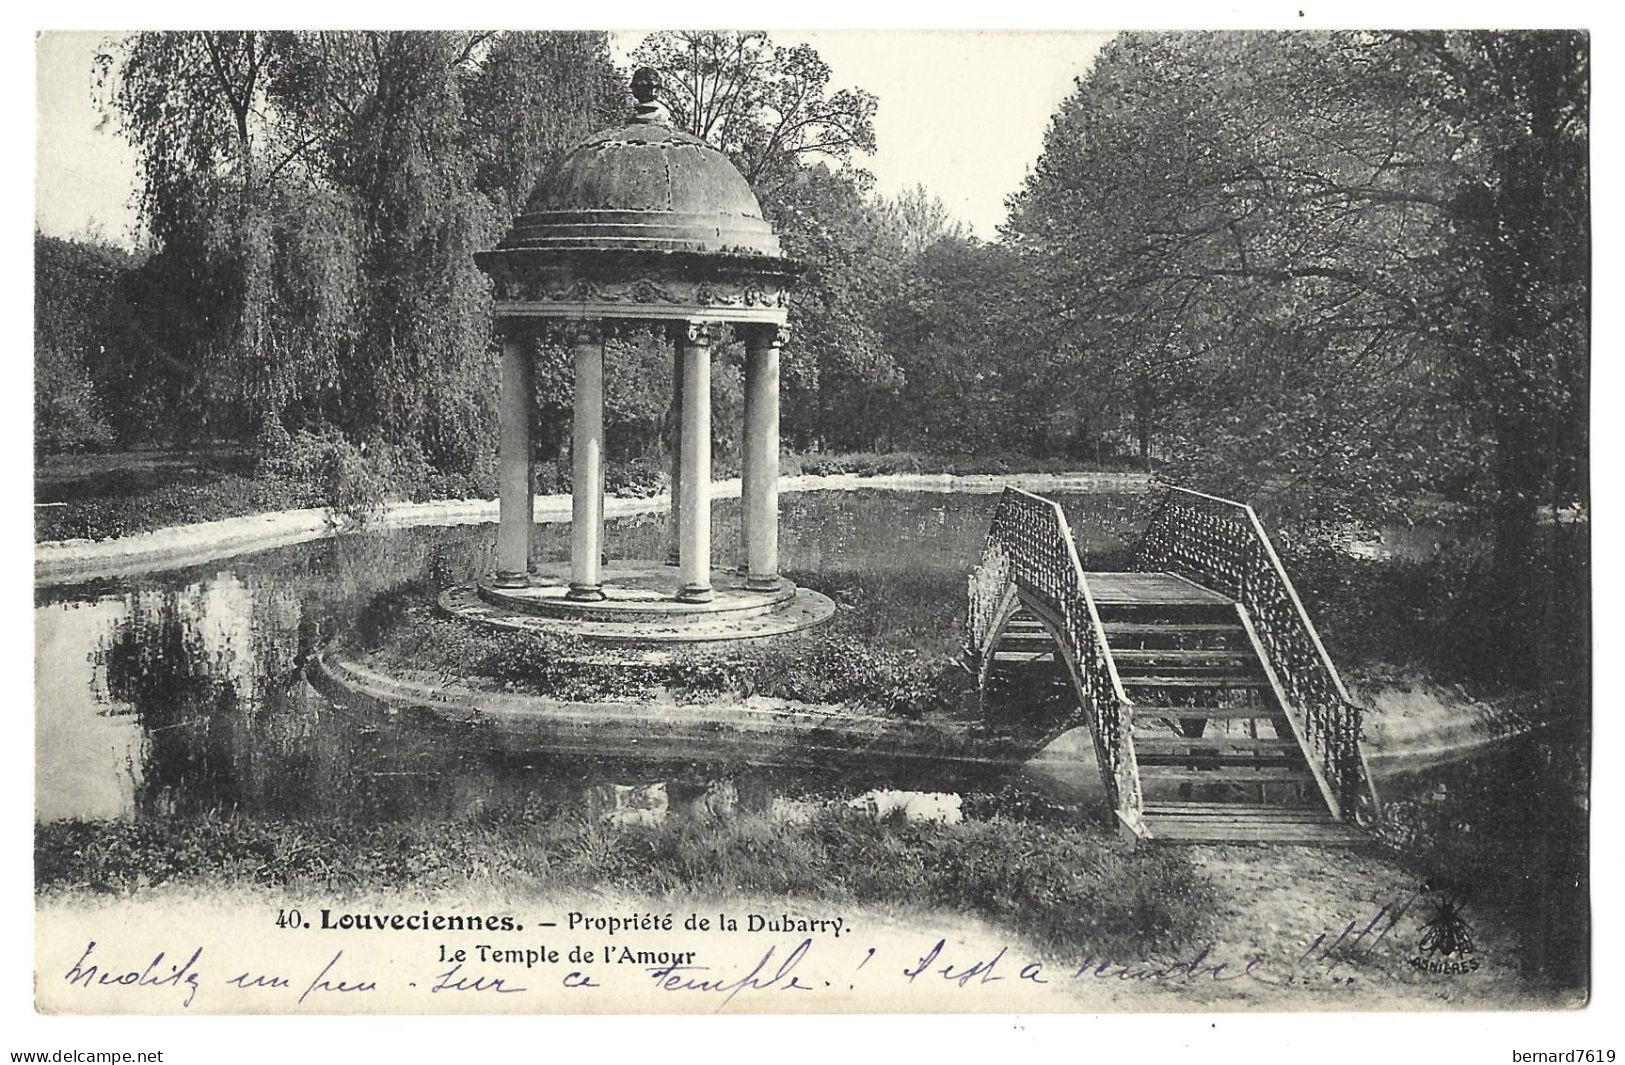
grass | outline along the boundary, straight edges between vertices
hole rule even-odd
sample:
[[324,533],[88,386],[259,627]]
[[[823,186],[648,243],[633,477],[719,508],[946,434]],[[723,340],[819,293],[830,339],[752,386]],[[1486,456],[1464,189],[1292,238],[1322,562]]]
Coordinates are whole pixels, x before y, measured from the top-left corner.
[[793,580],[829,594],[840,606],[830,623],[766,641],[733,643],[710,649],[680,647],[656,662],[593,656],[589,645],[573,637],[494,631],[433,615],[427,588],[379,595],[360,620],[355,631],[373,661],[387,670],[428,674],[481,687],[538,694],[569,701],[647,699],[676,693],[689,698],[760,696],[810,704],[837,704],[912,720],[942,717],[966,720],[979,712],[973,680],[955,660],[958,604],[927,576],[883,575],[829,579],[810,574],[790,574]]
[[182,821],[60,822],[36,827],[36,887],[42,892],[82,891],[124,894],[163,884],[216,888],[267,886],[315,893],[400,888],[426,891],[530,887],[539,892],[627,891],[667,898],[798,897],[844,902],[910,904],[976,914],[1049,947],[1142,954],[1190,945],[1212,907],[1213,888],[1180,850],[1124,849],[1101,829],[992,818],[951,825],[919,823],[824,805],[799,823],[752,812],[711,819],[671,819],[655,825],[614,825],[558,810],[510,811],[459,822],[358,825],[347,822],[289,822],[226,814]]
[[495,494],[494,484],[474,475],[442,475],[407,466],[392,480],[387,463],[366,460],[354,449],[330,439],[306,441],[273,468],[258,468],[246,453],[223,451],[167,454],[161,462],[147,459],[138,453],[109,456],[99,463],[96,456],[75,456],[72,463],[47,455],[37,469],[35,528],[36,542],[81,538],[99,540],[175,526],[292,509],[331,507],[354,516],[364,515],[388,497],[418,500],[433,498],[487,498]]
[[320,494],[305,482],[286,477],[255,477],[222,465],[204,464],[196,466],[110,470],[66,481],[41,482],[36,491],[37,501],[59,505],[35,506],[35,538],[38,542],[79,538],[106,539],[172,526],[218,520],[252,514],[325,505]]

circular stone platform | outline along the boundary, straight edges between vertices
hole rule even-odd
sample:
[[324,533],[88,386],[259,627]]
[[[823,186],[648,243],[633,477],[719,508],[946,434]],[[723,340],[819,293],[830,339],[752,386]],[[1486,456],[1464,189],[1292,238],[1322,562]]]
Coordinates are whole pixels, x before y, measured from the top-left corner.
[[742,575],[715,569],[710,576],[715,596],[706,603],[689,603],[676,600],[677,568],[647,561],[619,561],[603,567],[603,600],[584,602],[568,600],[568,564],[543,565],[532,570],[530,587],[497,588],[492,575],[444,591],[438,600],[442,610],[454,616],[493,626],[542,633],[570,633],[589,640],[631,645],[732,640],[780,635],[822,623],[834,613],[833,601],[782,578],[772,591],[748,590]]

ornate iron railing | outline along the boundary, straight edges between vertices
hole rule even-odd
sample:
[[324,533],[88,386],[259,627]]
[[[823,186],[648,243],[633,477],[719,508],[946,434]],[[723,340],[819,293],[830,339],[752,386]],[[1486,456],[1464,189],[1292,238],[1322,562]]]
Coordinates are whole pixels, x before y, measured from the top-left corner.
[[1077,692],[1080,710],[1090,729],[1105,787],[1117,816],[1128,830],[1143,835],[1141,791],[1132,743],[1133,704],[1124,694],[1066,517],[1057,503],[1015,488],[1006,488],[994,513],[981,559],[968,579],[966,654],[980,669],[994,652],[1002,629],[1014,611],[1013,592],[1035,614],[1055,638]]
[[1175,572],[1236,600],[1246,611],[1287,698],[1285,710],[1302,735],[1311,757],[1336,797],[1342,812],[1376,816],[1377,799],[1361,748],[1361,712],[1346,689],[1255,511],[1248,505],[1170,485],[1140,544],[1136,564],[1140,570]]

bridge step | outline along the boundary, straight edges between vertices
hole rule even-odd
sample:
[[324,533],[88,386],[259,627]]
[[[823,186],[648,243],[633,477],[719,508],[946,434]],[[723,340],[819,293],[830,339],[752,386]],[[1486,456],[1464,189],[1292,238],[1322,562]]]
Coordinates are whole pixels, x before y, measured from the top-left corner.
[[1136,723],[1154,720],[1184,720],[1201,719],[1230,721],[1241,720],[1272,720],[1280,713],[1274,707],[1260,705],[1206,706],[1156,706],[1137,702],[1135,706]]
[[1188,675],[1151,675],[1119,676],[1124,687],[1147,688],[1265,688],[1269,682],[1262,676],[1235,674],[1214,674]]
[[1337,823],[1324,808],[1313,806],[1289,806],[1253,803],[1208,802],[1189,800],[1153,800],[1143,803],[1142,812],[1145,816],[1175,818],[1189,820],[1204,818],[1219,822],[1268,822]]
[[1137,757],[1152,757],[1211,758],[1215,756],[1238,755],[1255,755],[1259,757],[1294,755],[1300,750],[1295,739],[1232,737],[1227,736],[1213,737],[1142,736],[1136,735],[1133,741]]
[[1293,844],[1334,847],[1354,847],[1370,842],[1357,828],[1334,820],[1324,809],[1283,807],[1226,803],[1173,802],[1145,804],[1142,815],[1152,841],[1179,844],[1221,843],[1236,844]]
[[1103,627],[1107,635],[1134,635],[1157,634],[1172,632],[1202,632],[1241,633],[1245,631],[1239,623],[1196,622],[1151,622],[1107,621],[1103,620]]
[[1039,658],[1047,658],[1053,656],[1056,650],[1055,645],[1051,643],[1047,646],[1031,646],[1015,647],[1001,646],[999,650],[995,651],[993,658],[994,662],[1033,660]]
[[1356,847],[1371,842],[1354,826],[1336,821],[1326,811],[1308,806],[1270,806],[1233,803],[1170,802],[1146,804],[1141,812],[1152,841],[1173,844],[1301,844],[1316,847]]
[[1174,665],[1224,663],[1250,665],[1256,663],[1256,655],[1249,650],[1235,649],[1192,649],[1176,648],[1146,649],[1133,649],[1114,650],[1113,657],[1120,667],[1125,664],[1162,663]]
[[1228,762],[1210,768],[1196,768],[1180,765],[1140,765],[1141,778],[1148,783],[1174,782],[1187,783],[1238,783],[1251,784],[1281,782],[1308,782],[1313,779],[1307,769],[1291,766]]

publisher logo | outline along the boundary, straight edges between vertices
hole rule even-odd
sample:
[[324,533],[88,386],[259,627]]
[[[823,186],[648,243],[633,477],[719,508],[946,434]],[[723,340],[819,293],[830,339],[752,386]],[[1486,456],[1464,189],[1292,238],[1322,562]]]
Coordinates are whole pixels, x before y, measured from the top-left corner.
[[1467,974],[1478,970],[1480,963],[1472,937],[1472,926],[1463,913],[1468,894],[1464,886],[1450,881],[1430,881],[1424,888],[1431,915],[1423,923],[1415,955],[1407,963],[1415,970],[1431,975],[1450,976]]

